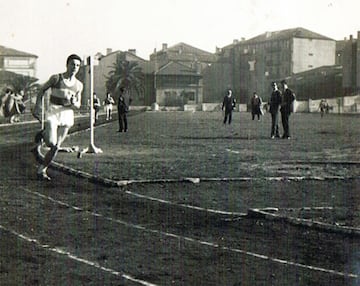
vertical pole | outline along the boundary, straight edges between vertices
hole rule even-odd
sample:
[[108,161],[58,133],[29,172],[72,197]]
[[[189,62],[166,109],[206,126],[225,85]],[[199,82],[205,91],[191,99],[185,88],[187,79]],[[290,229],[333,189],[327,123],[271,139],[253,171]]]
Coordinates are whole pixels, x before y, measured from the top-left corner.
[[93,64],[91,56],[87,57],[87,62],[89,66],[89,72],[90,98],[90,143],[88,148],[86,148],[78,153],[78,158],[81,158],[83,153],[102,153],[103,151],[99,148],[96,147],[94,143],[94,119],[93,96],[94,89],[93,80]]
[[44,126],[45,114],[45,97],[43,94],[42,98],[42,102],[41,103],[42,107],[41,122],[41,129],[44,130]]
[[90,145],[94,145],[94,118],[93,93],[94,89],[93,80],[93,63],[90,55],[88,58],[89,72],[89,76],[90,94],[90,136]]

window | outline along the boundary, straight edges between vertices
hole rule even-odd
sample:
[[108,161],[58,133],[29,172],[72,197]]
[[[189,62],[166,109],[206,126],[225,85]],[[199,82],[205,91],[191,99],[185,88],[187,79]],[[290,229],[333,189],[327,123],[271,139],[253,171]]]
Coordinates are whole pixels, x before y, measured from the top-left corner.
[[313,56],[313,53],[310,53],[307,55],[312,56]]
[[18,59],[9,59],[8,62],[8,67],[22,67],[27,66],[29,65],[29,61],[28,60]]

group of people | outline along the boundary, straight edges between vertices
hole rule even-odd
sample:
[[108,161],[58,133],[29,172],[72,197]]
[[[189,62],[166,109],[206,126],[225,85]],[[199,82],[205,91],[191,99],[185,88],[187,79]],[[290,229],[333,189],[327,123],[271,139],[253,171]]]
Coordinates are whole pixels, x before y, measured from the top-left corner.
[[[67,135],[69,130],[74,124],[74,110],[80,109],[81,101],[81,96],[83,89],[83,83],[76,78],[76,75],[79,71],[81,64],[81,58],[75,54],[71,54],[66,61],[66,72],[52,75],[46,83],[42,85],[37,96],[35,105],[32,111],[34,117],[41,122],[42,120],[42,99],[47,90],[51,90],[49,107],[44,118],[44,129],[40,130],[35,136],[35,141],[36,145],[32,151],[37,156],[40,152],[42,141],[50,148],[45,155],[44,159],[39,166],[37,170],[37,177],[39,180],[50,181],[51,179],[47,173],[47,169],[58,153],[62,149],[62,145]],[[124,97],[125,89],[121,87],[117,105],[119,118],[119,132],[128,131],[127,118],[128,107]],[[108,93],[104,103],[107,107],[107,120],[111,119],[112,113],[112,106],[115,102],[110,93]],[[95,110],[95,119],[97,120],[100,106],[101,106],[99,98],[94,94],[93,106]]]
[[10,123],[19,122],[20,120],[20,115],[25,112],[26,106],[24,102],[23,101],[24,96],[23,95],[23,90],[19,93],[15,92],[13,87],[6,87],[5,91],[3,95],[1,95],[0,104],[0,117],[7,118],[8,118]]
[[[272,82],[271,86],[273,90],[270,97],[269,103],[269,112],[271,115],[272,122],[271,125],[271,139],[280,138],[279,127],[279,112],[280,110],[283,130],[282,138],[286,139],[290,139],[290,133],[289,120],[290,116],[293,111],[293,106],[295,99],[295,95],[293,91],[289,88],[286,81],[282,79],[281,83],[282,91],[280,91],[276,82]],[[231,124],[232,118],[232,112],[235,107],[236,101],[232,94],[232,90],[228,88],[227,95],[224,96],[222,106],[222,110],[226,109],[223,122],[225,125],[226,123]],[[252,120],[254,120],[256,116],[259,121],[262,114],[263,116],[262,101],[260,96],[254,91],[251,101],[251,108]]]
[[[47,169],[61,148],[70,128],[74,125],[74,110],[79,109],[81,104],[81,95],[83,88],[83,83],[76,78],[81,65],[81,59],[77,54],[72,54],[67,58],[66,65],[66,72],[52,75],[48,81],[40,88],[33,111],[33,116],[41,122],[42,118],[41,115],[42,99],[46,91],[51,89],[50,102],[49,110],[47,110],[44,125],[44,129],[38,132],[35,137],[36,146],[32,151],[38,155],[43,140],[49,149],[44,158],[37,171],[37,178],[40,180],[51,180],[47,173]],[[294,93],[289,89],[285,80],[281,81],[282,89],[282,93],[278,88],[276,82],[272,83],[273,92],[272,92],[269,103],[272,121],[271,130],[271,138],[280,137],[278,122],[278,114],[280,110],[284,132],[282,138],[290,139],[289,117],[293,110],[292,106],[295,99]],[[119,126],[118,132],[128,132],[127,118],[128,106],[125,100],[125,88],[121,87],[119,96],[117,102]],[[222,110],[225,110],[224,124],[231,124],[232,118],[232,112],[237,104],[230,88],[223,100],[222,106]],[[252,99],[252,120],[257,115],[259,121],[262,114],[262,100],[255,92]],[[104,102],[106,113],[106,120],[112,119],[112,106],[115,102],[110,93],[108,93]],[[94,93],[93,100],[93,106],[95,110],[95,119],[97,120],[101,104],[99,99]]]
[[269,105],[269,111],[271,115],[272,120],[271,129],[271,137],[272,139],[280,137],[279,131],[278,118],[279,109],[280,107],[281,119],[283,128],[283,132],[282,139],[290,139],[290,132],[289,119],[292,112],[294,112],[294,102],[296,98],[294,93],[288,86],[286,81],[282,79],[281,84],[282,88],[282,92],[279,90],[276,82],[272,82],[272,86],[273,90],[270,98]]

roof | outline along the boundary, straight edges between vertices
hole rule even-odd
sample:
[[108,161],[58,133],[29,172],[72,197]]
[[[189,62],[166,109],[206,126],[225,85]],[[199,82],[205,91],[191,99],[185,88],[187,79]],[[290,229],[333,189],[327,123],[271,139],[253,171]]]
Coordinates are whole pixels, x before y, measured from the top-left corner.
[[223,49],[231,48],[238,45],[248,44],[252,44],[257,43],[269,41],[287,39],[293,38],[316,39],[335,41],[335,40],[317,33],[311,31],[303,28],[301,27],[296,27],[298,28],[294,28],[277,31],[266,32],[257,36],[254,37],[247,40],[243,40],[239,42],[233,43],[224,47]]
[[0,56],[8,56],[25,57],[31,57],[38,58],[38,56],[36,55],[25,52],[10,48],[3,46],[0,45]]
[[202,62],[206,62],[208,61],[212,62],[216,61],[216,57],[214,54],[197,48],[182,42],[179,43],[173,46],[166,48],[166,50],[161,50],[154,53],[150,56],[159,55],[163,53],[167,53],[170,60],[185,61],[194,61],[194,59],[196,59]]
[[271,40],[277,40],[295,38],[317,39],[324,40],[330,40],[334,41],[333,39],[300,27],[296,28],[294,28],[285,30],[269,32],[266,32],[262,34],[252,38],[246,41],[246,43],[261,42],[263,42]]
[[157,75],[166,75],[189,76],[200,76],[196,71],[195,69],[190,68],[187,66],[178,62],[174,62],[172,61],[168,63],[161,67],[157,73]]

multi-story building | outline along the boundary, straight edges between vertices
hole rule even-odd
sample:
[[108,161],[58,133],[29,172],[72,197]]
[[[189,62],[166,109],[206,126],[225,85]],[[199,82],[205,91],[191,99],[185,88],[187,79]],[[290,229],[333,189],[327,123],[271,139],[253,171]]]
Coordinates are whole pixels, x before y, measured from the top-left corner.
[[[155,101],[155,98],[153,89],[154,83],[153,78],[154,68],[150,62],[136,55],[136,49],[130,49],[127,51],[113,51],[109,48],[106,52],[106,55],[99,53],[95,55],[93,63],[94,67],[93,76],[94,91],[101,100],[105,100],[107,91],[106,82],[109,76],[109,74],[114,68],[117,57],[121,55],[125,61],[136,62],[144,74],[144,90],[139,94],[135,93],[135,91],[131,91],[125,96],[132,98],[132,103],[136,105],[149,105]],[[83,67],[84,69],[84,76],[83,80],[84,84],[84,89],[82,98],[82,105],[86,106],[90,96],[89,74],[88,71],[89,66],[87,65]],[[118,95],[113,93],[113,97],[116,99]]]
[[5,71],[11,72],[31,77],[36,78],[37,64],[37,60],[38,56],[25,52],[6,47],[4,46],[0,46],[0,70]]
[[339,49],[339,54],[340,52],[342,56],[343,76],[343,86],[345,94],[350,94],[355,93],[360,91],[360,31],[358,31],[356,40],[351,34],[348,40],[344,40],[341,45],[342,49]]
[[216,55],[212,53],[196,48],[184,43],[179,43],[170,47],[164,43],[161,51],[154,51],[154,53],[150,55],[150,62],[154,64],[155,70],[154,74],[155,82],[155,86],[156,102],[160,105],[200,104],[204,101],[203,88],[203,72],[216,61]]
[[[144,91],[139,94],[132,93],[132,104],[137,105],[150,105],[155,102],[162,106],[181,106],[185,104],[199,104],[203,102],[203,92],[202,71],[216,61],[216,55],[193,47],[184,43],[180,43],[168,48],[167,44],[163,44],[161,51],[155,51],[150,56],[150,61],[141,58],[136,55],[136,50],[131,49],[126,52],[119,51],[113,52],[108,48],[106,56],[99,53],[95,56],[94,67],[94,90],[101,99],[105,99],[106,91],[106,82],[110,72],[115,64],[117,56],[121,54],[127,62],[136,62],[141,69],[144,75]],[[83,100],[82,104],[86,104],[89,98],[89,78],[87,70],[89,66],[84,66],[84,85]]]
[[288,78],[295,74],[323,66],[328,66],[335,65],[336,44],[335,40],[329,38],[303,28],[295,28],[280,31],[268,32],[257,36],[248,40],[235,41],[230,45],[223,48],[219,53],[219,55],[223,62],[231,66],[229,81],[242,102],[248,102],[251,94],[255,91],[262,96],[266,98],[271,91],[270,82]]

